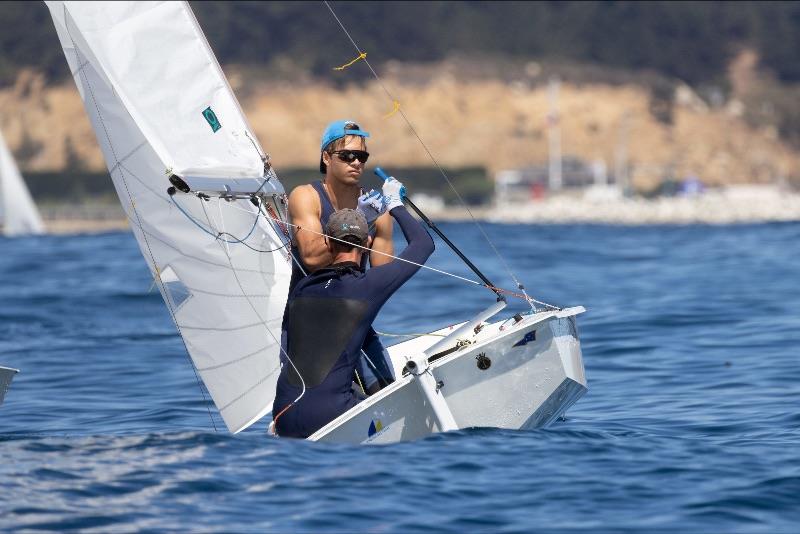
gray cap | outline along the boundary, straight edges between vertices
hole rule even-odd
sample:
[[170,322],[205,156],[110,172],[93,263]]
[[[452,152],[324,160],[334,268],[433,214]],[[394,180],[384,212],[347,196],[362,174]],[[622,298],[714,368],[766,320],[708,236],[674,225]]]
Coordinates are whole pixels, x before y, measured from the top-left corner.
[[333,213],[328,220],[325,231],[328,236],[338,239],[345,239],[348,235],[356,238],[358,244],[364,245],[368,237],[368,225],[365,216],[360,210],[354,209],[341,209]]

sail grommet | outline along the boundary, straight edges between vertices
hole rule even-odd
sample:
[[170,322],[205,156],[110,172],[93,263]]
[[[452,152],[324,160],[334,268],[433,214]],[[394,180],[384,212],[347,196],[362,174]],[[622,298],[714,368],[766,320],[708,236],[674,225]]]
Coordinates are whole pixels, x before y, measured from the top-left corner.
[[489,369],[492,363],[490,358],[485,355],[485,353],[481,353],[476,357],[478,369],[485,371],[485,370]]

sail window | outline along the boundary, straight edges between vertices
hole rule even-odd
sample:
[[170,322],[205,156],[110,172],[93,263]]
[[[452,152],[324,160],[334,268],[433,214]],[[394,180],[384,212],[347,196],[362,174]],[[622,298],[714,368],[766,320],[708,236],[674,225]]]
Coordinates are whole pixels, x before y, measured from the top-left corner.
[[168,296],[172,307],[174,311],[181,307],[182,304],[190,298],[192,294],[188,287],[179,279],[173,269],[168,266],[162,270],[160,277],[163,285]]

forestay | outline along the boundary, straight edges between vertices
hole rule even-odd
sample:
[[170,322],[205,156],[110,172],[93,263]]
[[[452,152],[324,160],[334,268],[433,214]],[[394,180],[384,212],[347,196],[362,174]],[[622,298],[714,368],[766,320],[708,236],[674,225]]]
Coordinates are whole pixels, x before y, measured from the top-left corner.
[[[193,195],[168,196],[169,175],[251,179],[262,184],[260,193],[269,194],[279,209],[284,192],[273,172],[265,170],[265,158],[188,4],[180,2],[47,2],[68,62],[90,118],[117,191],[141,249],[196,367],[230,432],[241,431],[270,411],[279,369],[279,334],[291,270],[283,237],[249,200],[201,199]],[[246,247],[232,236],[246,241]]]
[[39,213],[9,149],[1,133],[0,134],[0,225],[3,235],[10,236],[16,236],[30,234],[40,234],[44,232],[44,226]]

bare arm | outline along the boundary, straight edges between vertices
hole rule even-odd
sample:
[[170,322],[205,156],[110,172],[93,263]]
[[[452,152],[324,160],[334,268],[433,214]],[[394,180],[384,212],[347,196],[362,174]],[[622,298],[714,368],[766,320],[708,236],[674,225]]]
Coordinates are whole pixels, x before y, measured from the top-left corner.
[[394,255],[392,237],[393,225],[392,218],[388,212],[383,214],[375,220],[376,232],[372,245],[370,255],[370,263],[371,267],[377,267],[391,262],[393,258],[384,254]]
[[292,224],[296,225],[294,233],[294,240],[298,247],[301,261],[312,271],[328,266],[331,262],[332,258],[325,244],[323,237],[319,234],[323,233],[319,220],[321,207],[317,193],[311,185],[303,185],[295,188],[289,196],[288,209]]

